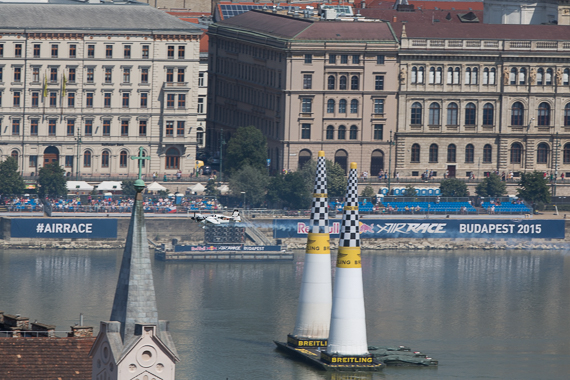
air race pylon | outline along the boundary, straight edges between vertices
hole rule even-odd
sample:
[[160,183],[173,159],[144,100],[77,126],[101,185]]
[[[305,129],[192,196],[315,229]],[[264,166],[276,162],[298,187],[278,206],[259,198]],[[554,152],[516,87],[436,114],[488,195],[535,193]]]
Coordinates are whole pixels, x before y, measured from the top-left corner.
[[319,151],[315,179],[310,221],[310,231],[308,235],[303,275],[300,294],[295,328],[293,333],[288,335],[288,344],[294,347],[326,347],[329,331],[332,302],[330,243],[328,216],[328,203],[326,165],[324,151]]
[[328,365],[334,367],[357,367],[353,369],[360,369],[365,366],[368,371],[382,368],[382,363],[375,361],[373,357],[368,351],[363,290],[359,226],[358,197],[357,163],[351,162],[340,233],[334,288],[330,330],[328,345],[326,351],[321,353],[321,360]]

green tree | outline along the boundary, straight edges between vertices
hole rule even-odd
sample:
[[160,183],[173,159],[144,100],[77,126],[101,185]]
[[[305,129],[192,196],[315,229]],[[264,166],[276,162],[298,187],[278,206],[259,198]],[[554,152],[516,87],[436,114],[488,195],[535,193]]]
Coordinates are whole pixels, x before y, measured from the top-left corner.
[[127,179],[122,181],[122,194],[128,197],[133,197],[136,195],[136,191],[134,187],[134,184],[135,180],[133,179]]
[[227,145],[226,153],[223,162],[224,168],[224,172],[228,173],[230,176],[245,166],[249,166],[258,170],[267,170],[266,166],[267,154],[267,140],[260,130],[254,126],[239,127],[236,133],[232,136]]
[[280,174],[271,178],[268,188],[267,198],[270,203],[277,204],[293,209],[307,209],[311,207],[313,185],[308,183],[303,172],[290,172],[284,175]]
[[[329,197],[342,197],[345,195],[347,183],[347,178],[344,171],[340,165],[329,160],[326,160],[327,182],[327,189]],[[309,190],[312,195],[317,164],[316,160],[311,160],[305,164],[301,170],[301,172],[306,181],[309,186]]]
[[440,185],[441,197],[464,197],[468,196],[467,185],[462,181],[458,179],[454,178],[449,178],[451,179],[446,179],[441,181]]
[[242,196],[241,192],[245,192],[246,204],[252,207],[258,207],[265,202],[266,189],[269,179],[265,169],[258,169],[247,164],[235,172],[231,177],[229,182],[229,186],[233,194],[237,197]]
[[407,185],[405,189],[405,196],[408,197],[413,197],[417,195],[417,191],[414,186],[411,185]]
[[65,174],[65,170],[60,166],[58,162],[53,162],[42,167],[39,172],[39,194],[42,198],[47,196],[52,197],[64,196],[67,192]]
[[373,186],[367,185],[363,190],[361,194],[362,197],[365,198],[371,198],[376,196],[376,193],[372,187]]
[[491,173],[489,177],[484,178],[484,180],[478,184],[475,191],[478,196],[485,197],[498,197],[502,196],[506,194],[506,183],[502,181],[500,177],[494,173]]
[[18,164],[15,158],[9,156],[6,160],[0,163],[0,194],[11,195],[22,194],[25,189],[25,185],[23,180],[18,170]]
[[551,199],[550,188],[549,190],[548,181],[541,172],[534,171],[529,173],[522,173],[518,183],[519,187],[517,190],[518,196],[524,200],[533,204],[538,202],[549,203]]
[[215,197],[219,196],[220,192],[217,187],[216,185],[216,181],[213,179],[209,179],[207,183],[204,191],[207,196],[210,196]]

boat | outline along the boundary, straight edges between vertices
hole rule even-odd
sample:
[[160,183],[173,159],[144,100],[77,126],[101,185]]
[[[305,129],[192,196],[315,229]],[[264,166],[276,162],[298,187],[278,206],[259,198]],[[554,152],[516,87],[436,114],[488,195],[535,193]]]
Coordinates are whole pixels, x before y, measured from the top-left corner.
[[292,261],[294,257],[293,253],[288,251],[281,246],[263,245],[227,244],[182,245],[175,244],[171,248],[162,243],[161,247],[155,249],[155,258],[164,261],[246,261],[250,262],[255,261],[263,262],[272,261]]

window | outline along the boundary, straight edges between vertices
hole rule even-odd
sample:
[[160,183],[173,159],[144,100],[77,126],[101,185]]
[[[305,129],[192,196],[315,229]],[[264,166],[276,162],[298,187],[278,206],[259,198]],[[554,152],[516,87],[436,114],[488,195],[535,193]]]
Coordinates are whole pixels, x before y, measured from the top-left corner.
[[[434,102],[430,104],[429,111],[429,120],[428,124],[431,125],[440,125],[440,106],[439,104]],[[432,161],[435,162],[437,161]]]
[[87,83],[94,83],[94,68],[87,68]]
[[566,164],[570,163],[570,143],[566,143],[564,146],[563,151],[563,163]]
[[128,156],[126,151],[124,150],[123,149],[120,153],[119,157],[120,165],[121,168],[126,168],[127,166],[128,160]]
[[109,92],[105,93],[104,94],[104,108],[110,108],[111,106],[111,93]]
[[51,68],[50,71],[50,82],[53,83],[57,83],[58,77],[58,69],[56,68]]
[[123,83],[130,83],[131,68],[124,68],[123,71]]
[[475,125],[476,117],[476,108],[475,104],[472,103],[468,103],[465,108],[465,125]]
[[3,57],[4,49],[4,45],[2,44],[0,44],[0,57]]
[[351,100],[350,109],[350,113],[356,114],[357,112],[358,114],[358,109],[359,103],[357,99],[353,99]]
[[95,45],[88,45],[87,48],[87,54],[88,58],[94,58],[95,54]]
[[302,108],[301,112],[304,113],[311,113],[312,111],[312,99],[310,98],[302,98]]
[[174,122],[172,121],[166,121],[165,135],[170,137],[174,136]]
[[515,102],[512,106],[511,113],[511,125],[514,126],[522,126],[523,124],[524,108],[523,104],[519,102]]
[[20,82],[21,80],[21,68],[19,67],[15,67],[14,70],[14,82]]
[[420,145],[416,143],[412,145],[411,152],[411,162],[414,163],[419,163],[420,161]]
[[33,108],[37,108],[39,105],[39,93],[37,92],[33,92],[32,95],[32,101],[31,105]]
[[173,46],[168,46],[167,49],[167,58],[170,59],[174,59],[175,51],[175,47]]
[[113,46],[111,45],[106,45],[106,58],[108,59],[112,58],[113,54]]
[[129,45],[125,45],[124,48],[124,58],[126,59],[130,59],[131,57],[131,46]]
[[553,70],[552,68],[548,68],[546,71],[545,80],[545,84],[547,85],[551,85],[553,84],[552,79],[553,81]]
[[3,80],[3,70],[1,66],[0,68],[0,82],[4,81]]
[[178,49],[178,59],[184,59],[185,57],[185,46],[179,46]]
[[384,114],[384,99],[374,99],[374,114]]
[[452,84],[453,82],[453,68],[449,67],[447,71],[447,84]]
[[11,157],[15,159],[17,162],[18,160],[19,155],[18,151],[14,150],[11,153]]
[[58,45],[54,44],[52,44],[51,47],[51,57],[54,58],[58,58]]
[[339,108],[338,112],[341,113],[347,113],[347,101],[345,99],[341,99],[339,102]]
[[304,57],[304,63],[309,64],[313,63],[312,62],[312,54],[305,54]]
[[447,162],[450,163],[455,163],[456,161],[456,146],[453,144],[449,144],[447,150]]
[[417,67],[413,66],[411,72],[411,83],[415,84],[419,84],[424,83],[424,67]]
[[20,44],[16,44],[15,47],[15,57],[20,58],[22,57],[22,45]]
[[562,84],[565,85],[569,85],[570,69],[566,68],[565,68],[563,72],[562,79]]
[[73,119],[68,119],[67,122],[67,127],[66,132],[67,136],[74,136],[75,126],[75,120]]
[[385,62],[385,56],[383,55],[377,55],[376,59],[376,63],[380,65],[381,64],[382,66]]
[[75,83],[76,79],[76,68],[69,68],[68,75],[68,82],[73,83]]
[[65,167],[72,168],[73,166],[73,162],[74,156],[66,155],[65,158]]
[[310,139],[311,131],[311,124],[305,123],[304,122],[301,126],[301,138],[304,139]]
[[143,108],[147,108],[148,104],[148,93],[144,92],[140,94],[140,107]]
[[343,125],[342,125],[338,127],[338,129],[337,136],[338,140],[345,140],[346,138],[346,127]]
[[29,158],[29,167],[37,167],[37,160],[38,156],[36,155],[30,155]]
[[543,85],[544,83],[544,69],[540,68],[537,70],[536,77],[536,84],[539,85]]
[[511,145],[511,163],[515,164],[519,164],[521,163],[522,155],[522,146],[521,144],[516,142]]
[[124,108],[128,108],[129,106],[130,93],[124,92],[122,98],[122,107]]
[[567,103],[564,109],[564,126],[570,126],[570,103]]
[[203,128],[199,127],[197,129],[196,137],[197,145],[202,146],[204,143],[204,132]]
[[511,68],[509,76],[509,82],[511,85],[515,85],[516,84],[517,76],[517,69],[515,68]]
[[382,75],[376,75],[375,78],[375,90],[384,90],[384,76]]
[[181,136],[182,137],[184,136],[185,126],[185,122],[183,121],[177,121],[177,136]]
[[520,68],[519,73],[519,80],[518,78],[519,85],[524,85],[526,82],[526,69],[524,68]]
[[456,67],[453,72],[453,84],[459,84],[460,78],[460,68],[458,67]]
[[474,147],[472,144],[468,144],[465,149],[465,162],[468,163],[473,163],[474,161]]
[[105,83],[112,83],[112,68],[105,68],[105,74],[104,79],[105,77]]
[[340,55],[340,63],[343,64],[347,64],[348,62],[348,55]]
[[103,136],[110,136],[111,124],[111,120],[109,119],[103,119]]
[[93,119],[86,119],[85,122],[84,131],[84,135],[87,136],[92,136],[93,132]]
[[19,135],[20,129],[20,119],[13,119],[12,122],[12,135]]
[[20,93],[19,91],[15,91],[13,94],[13,106],[16,107],[20,107]]
[[375,124],[373,127],[373,136],[374,140],[383,140],[383,125],[381,124]]
[[543,102],[539,104],[538,113],[538,120],[537,122],[538,126],[549,126],[550,124],[550,106],[547,102]]
[[486,103],[483,108],[483,125],[488,126],[492,126],[494,123],[494,106],[490,103]]
[[200,72],[199,74],[198,83],[199,87],[205,87],[205,74],[204,72]]
[[102,152],[101,161],[101,167],[105,168],[109,167],[109,157],[110,155],[108,151],[104,151]]
[[312,89],[312,75],[310,74],[304,74],[303,77],[303,89]]
[[172,109],[174,108],[175,98],[175,94],[167,94],[167,102],[166,104],[167,108]]
[[148,59],[149,57],[149,45],[143,45],[142,48],[142,58],[144,59]]
[[140,120],[139,123],[139,136],[146,136],[147,132],[147,120]]
[[354,125],[350,127],[349,134],[349,139],[352,140],[356,140],[358,137],[358,127],[355,125]]
[[33,57],[36,58],[40,58],[40,44],[34,44],[33,49]]
[[437,163],[438,161],[438,145],[436,144],[431,144],[429,150],[429,162],[432,163]]
[[[333,99],[329,99],[327,102],[327,113],[334,113],[335,111],[335,100]],[[570,102],[568,106],[567,106],[569,110],[569,115],[570,113]],[[569,119],[570,121],[570,118]]]
[[76,46],[75,44],[71,44],[70,46],[69,44],[69,58],[76,58]]
[[38,134],[38,131],[39,119],[31,119],[30,126],[30,135],[35,136],[39,135]]
[[347,77],[345,76],[341,76],[339,80],[339,89],[342,90],[346,90],[347,88]]
[[546,143],[541,143],[538,145],[537,152],[537,164],[546,164],[548,163],[549,151],[549,145]]
[[179,68],[178,71],[177,80],[179,83],[183,83],[185,78],[185,69],[181,68]]
[[148,79],[149,69],[147,68],[142,68],[141,71],[141,83],[148,83]]
[[180,155],[179,151],[176,148],[172,147],[166,151],[166,159],[165,168],[168,169],[179,169]]
[[483,163],[492,163],[492,147],[490,144],[486,144],[484,147],[483,152]]
[[129,120],[124,119],[122,120],[121,121],[121,136],[128,136],[129,134]]
[[184,94],[179,94],[178,97],[178,108],[183,109],[185,108],[186,104],[186,95]]
[[168,70],[167,68],[166,78],[166,82],[171,83],[173,82],[174,69],[170,68]]
[[351,90],[358,90],[359,88],[359,80],[358,76],[352,76],[351,79]]
[[197,113],[201,114],[204,113],[204,97],[200,97],[199,99],[198,97],[197,112]]
[[39,67],[33,67],[32,70],[32,82],[34,82],[39,83],[40,81]]
[[56,120],[54,119],[50,119],[48,122],[48,135],[51,136],[55,136],[56,134]]
[[86,108],[93,108],[93,99],[94,93],[86,93]]
[[352,64],[360,64],[360,56],[358,55],[352,55]]
[[458,124],[458,105],[455,103],[450,103],[447,108],[447,125],[453,126],[457,126]]
[[418,102],[416,102],[412,104],[411,111],[411,124],[414,125],[421,125],[422,123],[422,105]]
[[326,129],[326,139],[329,140],[333,140],[334,138],[334,127],[332,125],[328,125]]
[[68,107],[70,108],[74,108],[75,106],[75,93],[69,92],[68,93]]
[[87,151],[84,152],[83,157],[83,166],[86,167],[91,167],[91,152],[87,150]]
[[329,54],[329,64],[336,64],[337,55],[335,54]]

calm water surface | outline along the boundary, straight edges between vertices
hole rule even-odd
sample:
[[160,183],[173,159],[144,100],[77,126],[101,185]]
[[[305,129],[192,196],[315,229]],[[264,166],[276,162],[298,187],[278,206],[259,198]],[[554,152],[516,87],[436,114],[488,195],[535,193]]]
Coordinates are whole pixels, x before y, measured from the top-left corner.
[[[274,349],[273,339],[285,340],[287,334],[293,330],[303,265],[303,254],[298,254],[294,263],[278,264],[234,263],[154,263],[154,276],[160,318],[169,320],[181,361],[177,366],[177,379],[275,379],[279,380],[356,379],[477,379],[560,380],[570,378],[570,254],[563,252],[526,252],[484,251],[446,252],[427,251],[423,252],[363,252],[363,271],[369,345],[407,345],[440,360],[439,368],[388,368],[377,374],[328,374],[294,361]],[[66,330],[78,321],[79,312],[85,315],[85,324],[99,326],[99,321],[109,319],[122,251],[38,251],[0,250],[0,310],[12,314],[18,313],[43,323],[58,325],[56,330]]]

